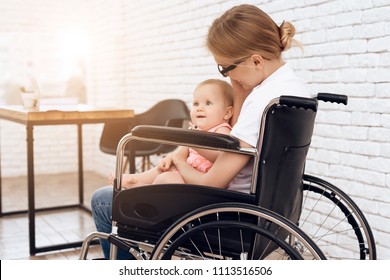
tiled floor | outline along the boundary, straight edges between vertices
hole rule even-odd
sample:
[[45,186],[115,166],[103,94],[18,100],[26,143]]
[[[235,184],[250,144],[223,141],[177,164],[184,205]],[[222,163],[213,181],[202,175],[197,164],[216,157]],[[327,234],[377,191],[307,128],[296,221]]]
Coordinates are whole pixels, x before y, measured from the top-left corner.
[[[95,230],[94,224],[91,216],[89,212],[76,208],[71,208],[67,210],[60,210],[43,212],[39,212],[36,217],[36,245],[40,247],[60,243],[80,241],[84,239],[87,234]],[[79,249],[72,249],[43,253],[33,256],[29,255],[28,219],[26,214],[14,215],[4,216],[0,218],[0,259],[78,259],[79,253]],[[43,175],[38,175],[35,180],[36,190],[36,208],[73,204],[78,202],[77,174],[65,173],[67,174]],[[23,210],[27,208],[27,182],[25,177],[18,177],[16,178],[2,178],[2,211],[6,212],[18,210]],[[85,185],[84,198],[85,203],[89,208],[91,196],[94,190],[106,184],[107,178],[101,176],[87,171],[84,175],[84,183]],[[88,258],[98,258],[102,256],[99,245],[95,245],[90,247]]]

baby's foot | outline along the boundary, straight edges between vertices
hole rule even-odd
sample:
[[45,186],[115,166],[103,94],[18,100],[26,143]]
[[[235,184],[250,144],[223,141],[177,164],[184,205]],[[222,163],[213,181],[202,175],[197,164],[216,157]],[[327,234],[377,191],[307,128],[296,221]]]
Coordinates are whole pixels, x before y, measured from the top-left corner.
[[145,183],[140,181],[133,177],[129,177],[126,181],[124,181],[123,187],[126,188],[131,188],[135,187],[144,186],[145,184]]

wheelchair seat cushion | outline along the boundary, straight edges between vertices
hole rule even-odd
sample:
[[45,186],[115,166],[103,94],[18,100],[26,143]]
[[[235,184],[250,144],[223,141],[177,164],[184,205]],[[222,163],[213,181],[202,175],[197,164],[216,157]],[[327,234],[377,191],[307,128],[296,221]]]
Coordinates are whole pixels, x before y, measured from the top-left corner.
[[203,206],[225,202],[238,202],[254,204],[254,196],[238,192],[210,187],[196,185],[176,184],[165,185],[161,184],[157,185],[151,185],[124,190],[118,193],[113,202],[120,207],[113,207],[113,220],[117,222],[118,230],[128,236],[143,234],[143,236],[154,236],[157,238],[180,217],[187,213]]

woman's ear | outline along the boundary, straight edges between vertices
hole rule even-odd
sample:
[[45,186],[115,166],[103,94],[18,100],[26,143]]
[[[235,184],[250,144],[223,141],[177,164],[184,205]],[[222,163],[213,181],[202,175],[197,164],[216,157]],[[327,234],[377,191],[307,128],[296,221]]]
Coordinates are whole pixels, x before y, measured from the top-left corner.
[[227,106],[226,112],[224,118],[224,120],[229,120],[233,115],[233,106],[229,106],[228,108]]
[[253,54],[251,57],[251,60],[254,65],[260,69],[262,69],[264,65],[264,60],[262,56],[257,54]]

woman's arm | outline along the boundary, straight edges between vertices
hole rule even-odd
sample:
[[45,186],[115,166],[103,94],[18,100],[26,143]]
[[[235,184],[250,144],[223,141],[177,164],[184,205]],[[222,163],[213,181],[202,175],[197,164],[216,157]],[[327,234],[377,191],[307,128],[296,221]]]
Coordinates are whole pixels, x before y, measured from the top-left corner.
[[[173,162],[187,184],[194,184],[210,186],[220,188],[226,188],[232,179],[237,175],[250,159],[250,156],[240,154],[225,152],[219,152],[219,155],[213,165],[207,173],[203,173],[197,170],[191,166],[187,164],[186,159],[186,154],[182,153],[176,153],[173,157]],[[241,147],[248,147],[249,145],[243,142]]]
[[[203,157],[207,159],[209,161],[214,163],[219,155],[220,152],[215,150],[204,149],[196,148],[192,148],[195,150]],[[215,133],[219,133],[229,135],[231,130],[227,127],[219,127],[215,132]]]

